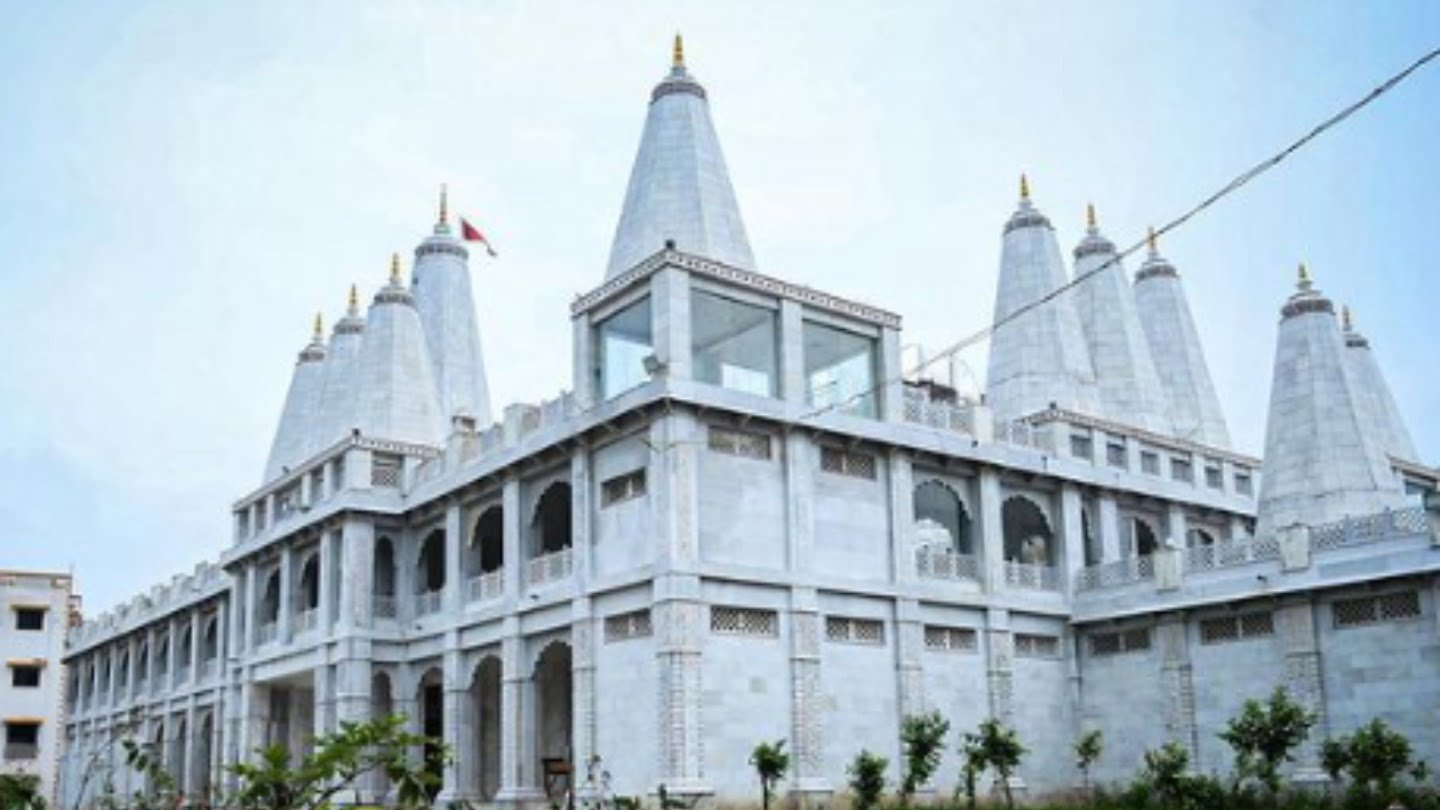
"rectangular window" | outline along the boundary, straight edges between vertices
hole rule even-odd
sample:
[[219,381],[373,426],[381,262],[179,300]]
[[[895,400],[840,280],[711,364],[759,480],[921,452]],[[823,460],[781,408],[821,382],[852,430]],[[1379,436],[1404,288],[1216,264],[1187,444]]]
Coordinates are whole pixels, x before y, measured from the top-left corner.
[[601,484],[601,506],[606,507],[618,502],[644,496],[646,489],[646,470],[643,468],[608,479]]
[[1051,635],[1016,633],[1014,637],[1014,650],[1016,658],[1060,658],[1059,638]]
[[883,645],[885,641],[884,623],[879,620],[828,616],[826,620],[826,640],[832,642],[871,645]]
[[1070,437],[1070,442],[1071,456],[1088,460],[1092,459],[1093,449],[1092,437],[1087,434],[1072,434]]
[[1188,458],[1171,457],[1171,475],[1174,480],[1189,483],[1194,482],[1192,462]]
[[1338,628],[1361,626],[1381,622],[1418,618],[1421,614],[1419,596],[1418,592],[1412,590],[1381,595],[1334,601],[1332,608],[1334,626]]
[[40,725],[38,721],[11,721],[5,723],[4,761],[35,760],[38,756],[38,750]]
[[402,482],[403,460],[401,456],[383,453],[375,453],[372,458],[371,477],[371,487],[394,489],[400,488]]
[[952,652],[973,652],[978,650],[978,635],[975,629],[927,625],[924,628],[924,642],[927,649]]
[[875,479],[877,475],[876,457],[871,454],[832,447],[821,447],[820,469],[826,472],[871,480]]
[[604,621],[604,638],[606,643],[610,643],[651,636],[653,632],[651,615],[649,609],[643,609],[606,617]]
[[1248,470],[1241,469],[1237,469],[1234,474],[1234,478],[1235,490],[1239,493],[1245,495],[1251,495],[1253,491],[1253,486],[1251,474]]
[[807,403],[816,408],[829,408],[854,415],[873,418],[878,415],[875,386],[876,366],[876,339],[844,330],[807,321],[803,324],[805,373],[808,387]]
[[1097,633],[1091,634],[1088,638],[1089,653],[1093,656],[1105,656],[1149,650],[1152,646],[1149,628],[1133,628],[1128,630]]
[[34,664],[11,664],[12,676],[12,686],[16,688],[39,688],[41,679],[41,666]]
[[712,427],[708,429],[707,442],[710,450],[737,456],[761,460],[768,460],[772,457],[770,437],[766,435],[719,427]]
[[693,376],[697,381],[763,396],[775,396],[778,374],[777,312],[773,309],[744,303],[694,289],[691,295],[691,321]]
[[654,357],[651,304],[648,296],[617,312],[599,323],[596,328],[596,374],[602,398],[608,399],[649,381]]
[[1145,474],[1155,475],[1159,475],[1159,456],[1155,452],[1142,450],[1140,455],[1141,469]]
[[1223,476],[1221,467],[1216,466],[1206,465],[1205,472],[1206,485],[1210,488],[1219,490],[1223,488]]
[[1123,469],[1128,466],[1127,453],[1124,443],[1107,442],[1107,462],[1110,466]]
[[778,613],[772,610],[722,606],[712,606],[710,613],[710,624],[712,633],[727,635],[736,635],[773,638],[778,637]]
[[14,611],[15,615],[15,630],[20,631],[43,631],[45,626],[46,609],[41,607],[16,607]]

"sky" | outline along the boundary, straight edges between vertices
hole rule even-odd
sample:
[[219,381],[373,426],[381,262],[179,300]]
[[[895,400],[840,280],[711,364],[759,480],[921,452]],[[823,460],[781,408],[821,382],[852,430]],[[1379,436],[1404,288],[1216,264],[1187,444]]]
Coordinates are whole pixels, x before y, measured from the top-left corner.
[[[217,555],[230,543],[230,504],[257,487],[294,361],[317,309],[337,318],[352,281],[366,298],[384,281],[391,252],[408,256],[433,221],[437,186],[449,183],[452,207],[485,229],[500,257],[471,257],[493,405],[549,398],[570,385],[569,300],[600,284],[651,88],[667,71],[671,36],[684,32],[689,69],[705,85],[760,271],[900,312],[905,342],[939,348],[986,325],[992,307],[1002,225],[1014,207],[1022,170],[1067,251],[1081,238],[1085,203],[1095,202],[1104,232],[1128,245],[1440,43],[1440,5],[1432,2],[823,2],[631,3],[474,2],[0,3],[0,568],[73,569],[92,613]],[[1257,455],[1263,446],[1276,320],[1303,258],[1322,291],[1355,309],[1426,461],[1440,463],[1440,383],[1435,352],[1440,279],[1434,259],[1440,212],[1440,64],[1427,69],[1278,168],[1165,239],[1161,250],[1179,267],[1237,447]],[[983,378],[986,346],[963,355],[974,376]]]

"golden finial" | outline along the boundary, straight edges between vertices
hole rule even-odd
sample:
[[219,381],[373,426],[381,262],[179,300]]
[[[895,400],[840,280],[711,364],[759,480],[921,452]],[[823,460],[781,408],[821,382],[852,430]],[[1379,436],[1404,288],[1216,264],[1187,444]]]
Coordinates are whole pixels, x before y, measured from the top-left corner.
[[1027,174],[1022,173],[1020,180],[1020,196],[1022,200],[1030,200],[1030,191]]
[[390,284],[398,286],[401,282],[400,257],[398,252],[392,254],[390,273]]
[[1097,225],[1097,219],[1095,209],[1093,203],[1087,203],[1087,211],[1086,215],[1087,219],[1087,226],[1094,229]]
[[356,285],[353,282],[350,288],[348,298],[348,308],[352,313],[358,311],[358,290]]
[[1344,331],[1352,331],[1353,326],[1352,315],[1352,311],[1348,305],[1344,305],[1342,308],[1342,319]]
[[684,68],[684,52],[683,39],[681,34],[677,32],[674,38],[672,50],[672,63],[675,68]]
[[1158,247],[1156,231],[1153,226],[1148,227],[1147,239],[1147,243],[1149,251],[1152,255],[1158,253]]
[[447,225],[448,215],[448,190],[446,184],[442,184],[440,191],[439,216],[438,224],[443,225]]
[[1308,285],[1311,280],[1306,264],[1302,261],[1299,265],[1298,270],[1298,277],[1300,285]]
[[323,322],[321,313],[317,312],[314,317],[313,330],[313,336],[315,341],[318,342],[322,340],[323,336]]

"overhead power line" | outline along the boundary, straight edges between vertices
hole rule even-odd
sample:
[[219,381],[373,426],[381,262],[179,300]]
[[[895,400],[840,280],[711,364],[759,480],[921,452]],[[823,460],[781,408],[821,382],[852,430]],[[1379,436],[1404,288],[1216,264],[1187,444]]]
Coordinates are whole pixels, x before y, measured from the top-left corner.
[[[1358,99],[1315,126],[1284,148],[1249,168],[1183,213],[1155,230],[1156,238],[1169,233],[1279,164],[1320,136],[1387,93],[1420,69],[1440,57],[1440,47],[1426,53]],[[1017,308],[1014,312],[963,338],[923,360],[909,371],[883,381],[843,399],[812,410],[797,417],[797,421],[813,419],[826,413],[842,409],[888,386],[902,381],[908,376],[924,371],[936,362],[949,357],[986,339],[1000,327],[1053,300],[1085,280],[1110,268],[1146,245],[1149,238],[1142,238],[1092,270],[1079,275],[1052,291]]]

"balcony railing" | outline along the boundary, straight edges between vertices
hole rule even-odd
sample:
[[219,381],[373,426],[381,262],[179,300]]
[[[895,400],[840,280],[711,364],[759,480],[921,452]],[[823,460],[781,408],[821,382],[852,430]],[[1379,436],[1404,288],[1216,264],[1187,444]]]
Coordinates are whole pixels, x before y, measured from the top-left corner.
[[933,398],[925,388],[907,385],[904,390],[903,405],[904,421],[912,423],[921,424],[956,432],[974,435],[974,408],[968,403]]
[[494,600],[502,597],[504,588],[503,568],[488,572],[469,578],[467,585],[467,597],[469,602],[481,602]]
[[527,582],[531,585],[538,585],[568,578],[571,574],[573,564],[572,549],[565,548],[558,551],[536,557],[529,561],[527,569]]
[[1423,506],[1399,510],[1387,510],[1383,512],[1357,518],[1349,518],[1313,527],[1310,536],[1311,550],[1317,552],[1367,544],[1397,537],[1425,534],[1429,532],[1429,518]]
[[1184,555],[1184,564],[1186,572],[1195,572],[1220,569],[1280,558],[1280,547],[1278,541],[1273,537],[1235,539],[1187,548]]
[[954,580],[980,580],[980,567],[978,558],[973,555],[964,554],[947,549],[921,548],[916,551],[917,575],[922,578]]
[[5,743],[3,751],[3,757],[5,761],[25,761],[36,760],[38,757],[38,744],[32,743]]
[[260,625],[257,632],[257,639],[258,645],[262,646],[273,643],[278,638],[278,622],[271,621]]
[[414,601],[414,615],[417,617],[431,615],[439,612],[441,608],[443,591],[435,590],[418,594]]
[[218,660],[213,658],[202,661],[200,665],[201,678],[206,681],[212,680],[215,676],[218,668]]
[[1004,564],[1004,575],[1006,584],[1012,587],[1036,590],[1059,591],[1059,579],[1057,570],[1054,566],[1025,563],[1006,560]]
[[313,632],[318,626],[318,608],[309,608],[300,611],[296,617],[296,629],[298,634],[307,634]]
[[1075,586],[1077,591],[1082,591],[1111,588],[1154,579],[1154,564],[1153,557],[1149,555],[1142,555],[1087,567],[1077,572]]
[[392,595],[374,595],[373,600],[374,616],[379,619],[396,619],[398,616],[398,610],[396,598]]
[[176,674],[177,675],[176,680],[177,683],[187,683],[190,679],[190,667],[187,665],[182,665],[177,667]]

